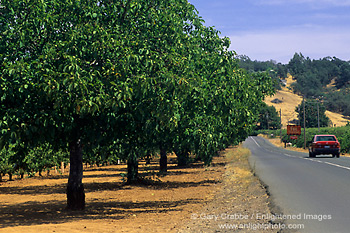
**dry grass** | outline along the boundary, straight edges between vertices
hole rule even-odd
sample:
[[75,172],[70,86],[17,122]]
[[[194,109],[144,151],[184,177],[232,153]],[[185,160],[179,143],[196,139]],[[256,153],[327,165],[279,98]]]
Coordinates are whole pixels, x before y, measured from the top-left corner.
[[[273,138],[269,138],[268,136],[264,135],[260,134],[262,135],[258,135],[264,138],[269,140],[271,143],[277,147],[284,148],[284,144],[279,137]],[[308,148],[304,149],[303,148],[291,147],[286,147],[285,149],[293,151],[297,151],[301,152],[308,153]]]
[[349,120],[350,119],[345,118],[343,115],[336,113],[328,111],[326,111],[326,114],[332,122],[332,123],[334,127],[339,126],[345,126]]
[[[269,208],[269,198],[264,187],[261,184],[259,180],[253,173],[248,162],[248,158],[250,155],[250,151],[240,146],[236,147],[232,147],[226,150],[225,154],[228,162],[226,166],[226,170],[223,176],[222,188],[217,194],[214,199],[210,202],[198,213],[194,212],[196,216],[201,216],[212,215],[219,216],[219,218],[214,220],[195,217],[178,233],[199,232],[255,232],[262,232],[252,228],[230,229],[222,229],[217,226],[227,224],[231,225],[236,224],[246,225],[251,224],[269,224],[268,219],[259,219],[253,218],[257,213],[262,214],[271,214],[271,210]],[[235,214],[249,216],[249,219],[240,219],[222,218],[223,214],[228,214],[232,216]],[[262,231],[265,232],[277,232],[278,230],[269,229]]]
[[245,163],[250,155],[250,151],[246,148],[240,147],[238,147],[233,150],[228,150],[226,154],[226,156],[229,162],[230,171],[233,171],[233,174],[231,174],[228,177],[229,180],[234,183],[238,183],[242,185],[243,187],[247,187],[251,184],[253,176],[252,173],[251,169],[248,163]]

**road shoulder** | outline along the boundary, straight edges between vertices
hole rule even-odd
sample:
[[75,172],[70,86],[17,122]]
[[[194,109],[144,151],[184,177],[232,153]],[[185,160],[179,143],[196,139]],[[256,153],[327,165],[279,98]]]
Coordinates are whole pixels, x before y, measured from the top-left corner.
[[211,202],[199,211],[191,214],[191,220],[178,232],[230,232],[234,231],[253,232],[278,232],[278,226],[270,221],[271,212],[269,204],[269,196],[265,188],[254,174],[249,164],[250,151],[242,147],[228,148],[225,153],[228,161],[223,179],[223,183],[222,188]]

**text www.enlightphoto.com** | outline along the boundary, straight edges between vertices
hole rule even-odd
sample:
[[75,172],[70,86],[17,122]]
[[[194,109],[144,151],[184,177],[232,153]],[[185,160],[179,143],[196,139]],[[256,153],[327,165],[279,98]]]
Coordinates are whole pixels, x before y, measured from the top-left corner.
[[[280,214],[260,213],[256,213],[249,215],[248,214],[236,213],[192,213],[191,218],[193,220],[218,221],[218,229],[237,229],[262,230],[281,230],[285,229],[290,230],[300,230],[305,229],[305,223],[287,223],[284,221],[291,220],[304,222],[307,221],[324,221],[332,219],[332,215],[326,214],[310,214],[306,213],[292,214]],[[266,220],[268,223],[257,223],[256,220]],[[242,221],[242,223],[235,223],[238,221]]]

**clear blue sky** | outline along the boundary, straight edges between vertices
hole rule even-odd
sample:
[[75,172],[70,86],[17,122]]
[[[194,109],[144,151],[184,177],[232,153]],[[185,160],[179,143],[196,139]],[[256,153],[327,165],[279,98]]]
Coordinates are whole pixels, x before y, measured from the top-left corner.
[[205,26],[213,26],[221,32],[221,36],[225,36],[231,38],[231,45],[230,49],[235,51],[240,55],[245,54],[253,60],[263,61],[272,60],[283,63],[288,63],[293,56],[295,52],[301,52],[304,56],[313,59],[320,59],[328,56],[335,57],[346,61],[350,61],[350,0],[189,0],[190,3],[194,5],[199,12],[199,14],[205,21]]

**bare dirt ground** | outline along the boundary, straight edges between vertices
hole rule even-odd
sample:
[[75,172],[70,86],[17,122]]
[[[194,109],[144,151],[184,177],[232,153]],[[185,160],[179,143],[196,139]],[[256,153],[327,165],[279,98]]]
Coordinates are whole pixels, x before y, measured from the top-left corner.
[[156,232],[225,232],[234,230],[223,228],[221,224],[247,224],[238,226],[240,232],[277,232],[277,230],[258,231],[255,224],[269,224],[268,219],[257,218],[257,214],[270,214],[268,196],[259,181],[252,173],[247,160],[249,153],[246,149],[238,148],[229,148],[220,156],[215,158],[212,166],[206,167],[199,163],[194,163],[191,167],[179,168],[170,162],[175,158],[169,157],[169,167],[167,176],[157,177],[155,172],[158,167],[158,161],[154,160],[150,166],[140,162],[140,172],[146,179],[142,184],[130,186],[124,183],[120,174],[126,172],[126,165],[117,165],[102,167],[85,168],[83,181],[85,186],[86,202],[86,210],[73,212],[65,210],[66,201],[65,188],[68,177],[67,173],[42,177],[26,178],[22,180],[6,181],[0,183],[0,232],[10,233],[15,232],[37,233],[58,232]]

